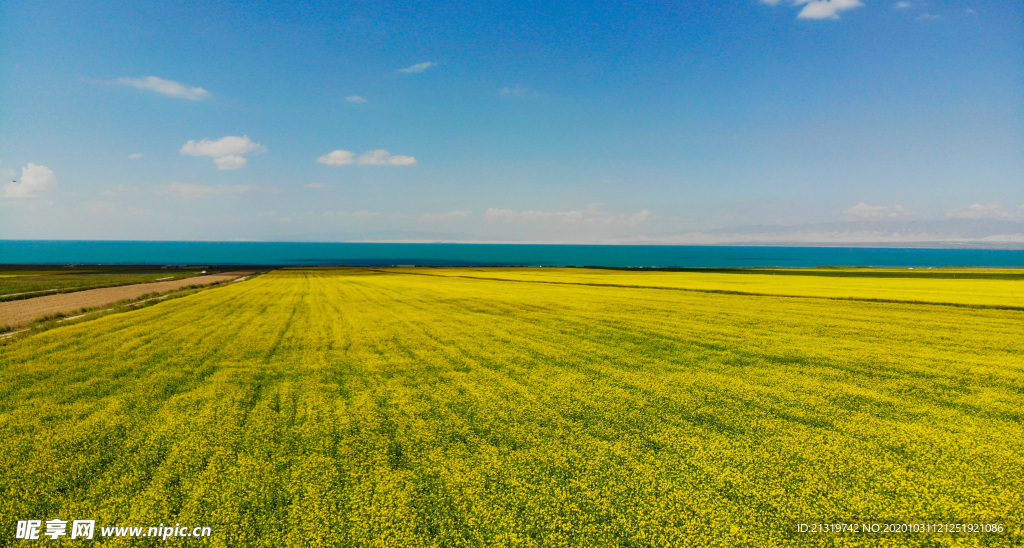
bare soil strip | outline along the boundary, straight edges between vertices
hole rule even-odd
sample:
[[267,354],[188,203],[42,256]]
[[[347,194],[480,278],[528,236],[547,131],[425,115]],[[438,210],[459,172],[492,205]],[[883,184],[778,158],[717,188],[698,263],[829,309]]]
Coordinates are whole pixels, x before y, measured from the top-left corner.
[[192,277],[170,281],[145,283],[80,291],[13,301],[0,302],[0,326],[16,327],[27,324],[36,319],[52,314],[73,312],[83,308],[91,308],[115,303],[123,300],[134,299],[150,293],[160,293],[194,285],[206,285],[252,275],[253,271],[238,271]]

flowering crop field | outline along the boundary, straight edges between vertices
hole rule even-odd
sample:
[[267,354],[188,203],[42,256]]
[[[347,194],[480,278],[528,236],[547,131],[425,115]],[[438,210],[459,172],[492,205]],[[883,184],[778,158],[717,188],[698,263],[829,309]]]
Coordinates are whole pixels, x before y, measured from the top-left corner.
[[[530,282],[519,269],[490,269],[471,279],[467,269],[386,270],[334,268],[281,270],[145,308],[17,338],[0,349],[0,546],[36,542],[14,540],[16,520],[91,519],[106,525],[188,524],[212,527],[211,538],[178,541],[203,546],[848,546],[1008,546],[1024,544],[1020,522],[1024,499],[1024,310],[982,280],[898,279],[946,304],[841,300],[817,295],[830,281],[793,275],[791,296],[721,293],[739,280],[736,274],[714,274],[536,270],[544,279]],[[1002,523],[1003,533],[798,533],[799,524],[837,523]],[[885,300],[900,298],[888,279],[844,278],[867,300],[874,282]],[[108,546],[158,546],[154,538],[104,539]],[[631,283],[580,285],[580,277],[628,276]],[[698,283],[704,291],[656,289]],[[79,540],[62,539],[46,545],[87,545]],[[1007,288],[1020,294],[1020,281],[1000,280]]]
[[801,296],[838,299],[850,299],[1002,307],[1024,309],[1024,269],[943,269],[923,270],[862,269],[792,270],[744,269],[681,273],[662,270],[634,271],[614,269],[544,268],[515,268],[503,269],[481,268],[409,269],[396,268],[387,271],[447,276],[483,278],[564,284],[605,285],[775,296]]

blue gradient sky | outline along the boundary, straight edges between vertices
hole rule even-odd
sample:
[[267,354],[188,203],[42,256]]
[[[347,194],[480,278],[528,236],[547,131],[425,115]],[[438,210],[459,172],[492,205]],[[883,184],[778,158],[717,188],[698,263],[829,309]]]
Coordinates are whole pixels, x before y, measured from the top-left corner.
[[[394,240],[725,243],[736,241],[1024,241],[1024,8],[1020,2],[759,1],[554,4],[547,2],[425,3],[339,2],[108,2],[0,2],[0,170],[8,183],[0,193],[0,238],[141,239]],[[346,163],[316,161],[337,150]],[[209,143],[231,136],[250,139]]]

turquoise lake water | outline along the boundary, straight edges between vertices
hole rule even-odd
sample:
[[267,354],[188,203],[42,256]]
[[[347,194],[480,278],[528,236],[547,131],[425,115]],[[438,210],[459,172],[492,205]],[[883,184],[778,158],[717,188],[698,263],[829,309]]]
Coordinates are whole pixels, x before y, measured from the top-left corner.
[[217,265],[420,265],[432,266],[467,265],[658,267],[797,267],[830,266],[931,267],[954,266],[1024,267],[1024,250],[802,247],[537,245],[497,244],[341,243],[247,242],[41,241],[0,240],[0,264],[170,264]]

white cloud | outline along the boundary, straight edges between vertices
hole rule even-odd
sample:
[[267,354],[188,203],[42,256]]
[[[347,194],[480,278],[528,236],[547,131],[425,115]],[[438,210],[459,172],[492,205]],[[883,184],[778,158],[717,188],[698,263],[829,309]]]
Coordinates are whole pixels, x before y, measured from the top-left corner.
[[425,71],[430,68],[436,66],[436,64],[430,61],[418,63],[413,65],[402,69],[398,69],[397,73],[398,72],[403,73],[419,73]]
[[306,188],[320,189],[327,188],[328,185],[321,183],[310,183],[303,186]]
[[908,211],[900,205],[891,206],[873,206],[869,205],[864,202],[860,202],[845,211],[846,217],[852,220],[871,220],[888,219],[902,217],[909,215]]
[[133,153],[128,156],[129,159],[138,159],[143,157],[143,154],[141,153]]
[[807,19],[839,19],[838,12],[864,6],[860,0],[796,0],[795,5],[805,4],[798,15],[798,18]]
[[237,196],[245,194],[253,190],[254,186],[248,185],[203,185],[177,182],[173,182],[167,185],[158,188],[158,191],[182,199],[192,199],[207,198],[219,196]]
[[510,223],[518,221],[520,218],[520,212],[506,209],[488,208],[485,213],[485,220],[490,223],[501,222]]
[[317,159],[317,162],[325,165],[334,166],[350,165],[354,163],[354,153],[344,150],[334,150],[326,155],[322,156]]
[[198,142],[191,140],[184,145],[180,152],[184,154],[196,156],[207,156],[215,158],[233,155],[241,155],[253,152],[266,152],[267,148],[253,141],[245,135],[241,137],[235,136],[227,136],[215,141],[204,139]]
[[146,89],[154,91],[170,97],[183,98],[193,100],[201,100],[206,98],[210,95],[208,91],[199,87],[189,87],[178,82],[163,79],[153,76],[149,76],[144,78],[127,78],[129,77],[118,78],[116,82],[122,85],[126,85],[141,89]]
[[938,15],[927,13],[925,13],[920,15],[915,19],[918,20],[929,20],[938,19],[941,17]]
[[461,210],[458,210],[445,213],[425,214],[422,217],[424,221],[433,222],[443,222],[463,219],[471,215],[472,211]]
[[257,213],[257,217],[261,218],[272,217],[276,216],[277,214],[276,210],[272,210],[270,211],[266,211]]
[[345,99],[347,102],[356,103],[364,103],[368,102],[367,99],[366,99],[361,96],[356,95],[346,96]]
[[[838,19],[839,12],[863,6],[863,3],[859,0],[791,0],[787,2],[793,6],[804,6],[798,14],[798,18],[807,19]],[[770,5],[778,5],[783,3],[782,0],[761,0],[762,3]]]
[[651,218],[651,213],[647,208],[633,214],[601,211],[599,204],[592,204],[583,210],[561,211],[549,211],[533,210],[517,211],[505,209],[489,208],[485,213],[485,220],[490,223],[513,223],[536,224],[553,223],[567,225],[602,226],[609,226],[613,225],[635,227],[641,225]]
[[251,140],[248,136],[227,136],[215,141],[204,139],[200,141],[190,140],[180,150],[181,154],[196,156],[204,156],[213,158],[219,170],[236,170],[246,165],[247,161],[242,155],[250,153],[259,153],[266,152],[267,148],[262,145]]
[[1002,219],[1010,217],[1010,214],[1002,210],[1000,205],[996,204],[988,205],[984,205],[976,203],[972,205],[965,210],[957,211],[952,211],[947,214],[951,217],[969,219]]
[[40,197],[41,194],[55,187],[57,182],[54,172],[49,168],[43,165],[38,165],[30,162],[26,166],[22,168],[21,182],[11,182],[4,185],[2,198],[33,198]]
[[365,152],[356,159],[357,165],[382,165],[405,166],[412,166],[416,165],[416,160],[414,157],[401,155],[391,155],[388,151],[381,149]]
[[218,170],[235,170],[240,169],[246,165],[247,161],[244,157],[235,155],[230,155],[228,156],[214,158],[214,161],[218,167]]
[[414,157],[401,155],[391,155],[387,150],[379,149],[365,152],[357,157],[353,152],[339,149],[331,152],[317,159],[317,162],[325,165],[334,166],[350,165],[354,164],[359,165],[379,165],[402,166],[414,166],[417,162]]
[[908,9],[912,7],[912,6],[911,2],[905,1],[899,1],[894,4],[894,9]]

